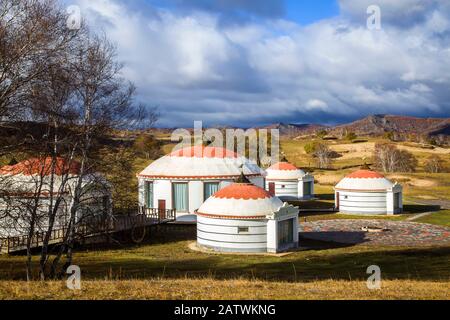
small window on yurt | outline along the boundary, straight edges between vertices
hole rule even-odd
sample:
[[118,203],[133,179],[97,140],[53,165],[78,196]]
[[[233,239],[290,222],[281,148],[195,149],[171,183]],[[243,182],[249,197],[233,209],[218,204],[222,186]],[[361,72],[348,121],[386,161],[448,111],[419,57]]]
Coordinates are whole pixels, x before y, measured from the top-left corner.
[[238,227],[238,233],[248,233],[249,231],[249,227]]

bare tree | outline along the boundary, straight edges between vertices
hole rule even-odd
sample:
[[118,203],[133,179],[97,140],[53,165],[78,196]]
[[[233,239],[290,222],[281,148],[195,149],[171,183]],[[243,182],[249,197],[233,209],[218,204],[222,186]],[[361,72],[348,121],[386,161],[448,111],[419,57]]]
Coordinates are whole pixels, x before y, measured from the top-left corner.
[[315,145],[313,154],[314,156],[317,160],[317,166],[322,169],[325,169],[330,167],[332,160],[333,153],[331,149],[325,144],[321,143],[319,143]]
[[[0,185],[1,223],[7,224],[15,220],[22,223],[20,234],[26,233],[27,245],[27,278],[32,280],[31,267],[31,249],[37,232],[44,234],[40,259],[40,277],[45,280],[50,256],[48,249],[51,235],[63,212],[67,230],[61,246],[52,262],[50,275],[56,275],[62,255],[66,253],[66,264],[71,264],[73,245],[77,237],[78,227],[87,221],[87,217],[95,215],[94,202],[104,202],[103,192],[110,189],[109,184],[92,173],[98,164],[95,160],[100,139],[114,128],[133,127],[147,120],[148,126],[158,119],[155,109],[148,109],[134,102],[135,86],[120,77],[122,65],[116,62],[115,49],[107,40],[89,33],[85,27],[75,32],[66,28],[66,15],[53,0],[3,0],[0,4],[0,125],[16,125],[15,120],[26,119],[39,124],[39,133],[27,134],[22,151],[37,158],[39,171],[32,174],[26,184],[26,189],[23,185],[11,186],[17,183],[13,175]],[[69,170],[58,168],[61,159]],[[75,175],[70,169],[76,162],[78,167]],[[17,145],[12,145],[11,151],[17,150]]]
[[437,173],[444,172],[445,170],[444,161],[439,157],[435,156],[431,156],[426,160],[424,168],[426,172],[431,173]]
[[76,218],[82,204],[83,177],[88,173],[88,169],[92,162],[97,138],[109,132],[112,128],[131,127],[144,119],[155,120],[155,115],[151,111],[146,113],[143,105],[135,105],[133,99],[135,92],[135,86],[121,78],[120,73],[122,65],[116,62],[116,55],[115,48],[104,38],[86,34],[84,38],[81,38],[77,49],[72,67],[74,71],[72,80],[76,87],[76,96],[73,110],[77,120],[78,134],[76,151],[80,164],[80,174],[74,186],[74,194],[69,213],[68,233],[60,252],[53,262],[52,273],[57,274],[56,268],[64,250],[66,250],[66,265],[70,265],[72,261],[72,252],[77,222]]
[[409,152],[405,150],[399,150],[395,145],[386,143],[377,143],[375,147],[374,153],[375,165],[379,168],[384,172],[411,172],[415,171],[418,163],[416,158]]
[[47,63],[48,59],[67,49],[67,45],[77,36],[77,31],[70,30],[65,27],[66,15],[58,6],[56,0],[1,0],[0,5],[0,124],[27,117],[27,113],[23,108],[27,93],[31,90],[32,82],[46,72]]

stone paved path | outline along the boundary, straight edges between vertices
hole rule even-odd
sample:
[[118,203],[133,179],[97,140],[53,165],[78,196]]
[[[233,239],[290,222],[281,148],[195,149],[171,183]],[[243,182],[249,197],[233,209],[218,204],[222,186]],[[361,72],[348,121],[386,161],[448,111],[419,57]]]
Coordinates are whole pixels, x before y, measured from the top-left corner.
[[[301,222],[299,228],[300,236],[309,239],[334,242],[346,244],[402,246],[443,246],[450,245],[450,228],[428,224],[402,221],[360,220],[343,220],[325,220],[310,222]],[[362,231],[362,228],[367,226],[388,229],[389,231],[378,233],[371,233]]]

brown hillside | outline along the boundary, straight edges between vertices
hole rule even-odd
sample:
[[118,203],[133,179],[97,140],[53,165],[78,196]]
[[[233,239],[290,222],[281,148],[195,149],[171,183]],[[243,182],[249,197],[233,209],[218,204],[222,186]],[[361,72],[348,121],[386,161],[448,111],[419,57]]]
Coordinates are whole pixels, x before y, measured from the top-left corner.
[[333,128],[332,132],[336,132],[344,130],[354,132],[359,135],[375,135],[382,134],[386,132],[411,133],[429,135],[437,135],[439,134],[450,135],[450,118],[419,118],[406,116],[386,115],[372,115],[348,124],[340,125]]

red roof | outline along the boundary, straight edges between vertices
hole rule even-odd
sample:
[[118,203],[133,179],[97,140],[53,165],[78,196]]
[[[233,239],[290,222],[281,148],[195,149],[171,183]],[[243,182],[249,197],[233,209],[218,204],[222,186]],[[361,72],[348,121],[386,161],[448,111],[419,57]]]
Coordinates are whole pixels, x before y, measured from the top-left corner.
[[268,168],[268,169],[273,170],[289,171],[298,170],[298,168],[290,163],[286,162],[281,162],[277,163]]
[[369,170],[358,170],[346,176],[348,178],[383,178],[385,177],[381,174],[377,172]]
[[249,199],[255,200],[260,199],[271,198],[272,196],[270,193],[263,189],[250,183],[235,183],[231,185],[220,190],[212,196],[215,198],[228,199],[238,199],[251,200]]
[[[50,175],[52,171],[52,157],[48,157],[43,159],[35,158],[29,159],[10,166],[5,166],[0,169],[0,174],[10,174],[15,175],[19,174],[28,175]],[[76,161],[71,161],[70,164],[67,160],[57,157],[55,165],[55,174],[60,176],[64,174],[72,174],[74,175],[80,173],[80,163]]]
[[238,158],[238,154],[225,148],[217,147],[193,146],[184,148],[172,152],[169,156],[174,157],[183,157],[212,158]]

